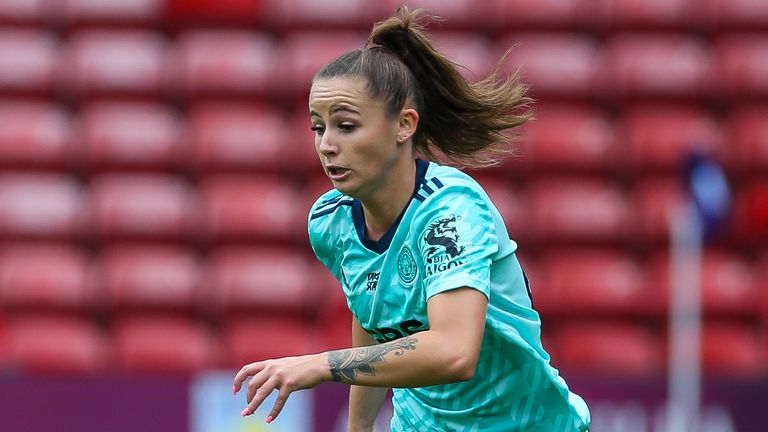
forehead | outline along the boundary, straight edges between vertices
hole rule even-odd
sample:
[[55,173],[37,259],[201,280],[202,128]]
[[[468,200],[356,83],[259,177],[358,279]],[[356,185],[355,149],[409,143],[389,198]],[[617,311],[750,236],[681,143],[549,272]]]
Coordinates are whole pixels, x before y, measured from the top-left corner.
[[370,107],[376,104],[369,94],[367,88],[367,79],[355,76],[346,76],[318,80],[314,82],[311,88],[309,99],[309,104],[310,110],[316,111],[321,113],[329,110],[339,105],[349,105],[360,108]]

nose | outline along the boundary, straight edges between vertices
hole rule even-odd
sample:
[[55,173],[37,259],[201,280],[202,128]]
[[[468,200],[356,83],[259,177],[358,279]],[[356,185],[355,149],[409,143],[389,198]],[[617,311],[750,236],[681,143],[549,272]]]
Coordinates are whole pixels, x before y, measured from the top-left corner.
[[338,146],[334,143],[330,133],[327,131],[323,134],[315,139],[319,139],[319,143],[317,149],[318,153],[326,157],[338,154]]

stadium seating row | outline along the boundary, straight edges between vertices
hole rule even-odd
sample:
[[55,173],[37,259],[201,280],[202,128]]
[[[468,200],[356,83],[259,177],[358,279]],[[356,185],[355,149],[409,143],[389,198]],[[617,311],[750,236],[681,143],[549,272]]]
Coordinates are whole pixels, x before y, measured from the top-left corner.
[[310,0],[113,0],[107,3],[88,0],[28,0],[24,1],[6,1],[0,4],[0,21],[23,24],[34,24],[67,27],[83,25],[126,25],[159,26],[168,21],[181,25],[208,25],[215,24],[238,25],[259,25],[277,28],[354,26],[367,28],[373,21],[383,18],[402,2],[414,7],[423,7],[447,19],[447,25],[486,31],[497,29],[526,27],[563,29],[584,28],[599,30],[633,27],[639,28],[715,30],[725,28],[751,28],[768,26],[768,9],[761,0],[675,0],[638,2],[631,0],[552,0],[532,2],[524,0],[497,0],[478,2],[470,0],[389,0],[378,2],[370,2],[363,0],[338,0],[323,4]]
[[[230,96],[266,98],[277,104],[304,103],[311,77],[322,65],[342,52],[361,46],[366,33],[355,31],[302,31],[279,36],[252,30],[195,29],[170,37],[159,31],[128,29],[86,29],[61,37],[49,30],[3,27],[0,31],[0,94],[46,94],[73,101],[109,96],[165,98],[173,101]],[[598,38],[578,33],[517,32],[492,38],[469,32],[435,32],[436,44],[459,63],[467,66],[466,75],[470,78],[484,77],[507,50],[515,46],[501,70],[512,73],[520,67],[525,81],[531,84],[536,98],[586,98],[606,102],[642,97],[695,100],[754,100],[768,95],[768,85],[763,78],[768,72],[764,59],[768,54],[768,37],[763,33],[724,33],[712,41],[692,35],[677,33],[632,32],[614,35],[603,42]]]
[[[292,180],[270,175],[221,174],[205,177],[197,184],[170,174],[148,173],[106,173],[93,177],[87,185],[72,176],[55,173],[19,172],[0,172],[0,240],[63,240],[102,244],[119,241],[175,241],[208,246],[222,243],[247,242],[302,244],[306,243],[306,219],[310,205],[320,194],[330,188],[328,180],[321,177],[300,187]],[[520,241],[543,245],[565,243],[623,245],[637,247],[653,246],[666,239],[669,213],[683,203],[681,185],[672,178],[646,178],[632,187],[599,178],[562,177],[544,177],[530,182],[523,188],[499,178],[480,179],[504,217],[512,237]],[[764,240],[768,230],[766,219],[768,196],[768,179],[752,183],[737,194],[728,237],[750,249],[751,242]]]
[[[140,373],[185,374],[212,367],[236,368],[255,360],[350,346],[348,340],[329,340],[327,327],[291,319],[251,317],[231,320],[217,330],[203,322],[183,317],[169,316],[124,316],[107,327],[80,317],[52,314],[29,314],[8,319],[0,328],[0,368],[27,372],[68,374],[119,373]],[[606,321],[585,321],[565,324],[562,328],[545,334],[544,345],[553,355],[555,367],[563,370],[622,376],[654,376],[664,372],[666,343],[663,334],[645,326]],[[705,373],[747,377],[761,376],[768,372],[768,353],[766,341],[752,325],[735,322],[713,322],[705,324],[702,345],[702,360]],[[349,322],[343,327],[349,331]]]
[[[60,104],[30,99],[0,99],[0,169],[50,169],[87,175],[110,170],[172,171],[194,176],[214,172],[251,172],[281,174],[306,179],[322,174],[315,152],[306,108],[302,107],[288,114],[270,105],[240,102],[209,102],[193,104],[184,112],[163,103],[116,100],[94,102],[74,112]],[[707,151],[719,158],[733,176],[756,175],[768,169],[768,105],[754,105],[735,108],[722,118],[698,105],[666,103],[627,105],[616,118],[593,106],[558,103],[536,105],[536,120],[526,125],[518,145],[522,157],[494,173],[508,177],[524,177],[559,174],[587,174],[606,175],[617,178],[648,173],[659,174],[679,172],[691,150]]]
[[[565,370],[619,376],[646,376],[656,374],[665,369],[667,344],[653,331],[642,326],[605,321],[598,322],[566,323],[561,330],[554,333],[546,346],[555,360],[554,366]],[[704,374],[749,377],[764,376],[766,369],[766,349],[765,336],[751,326],[733,322],[713,322],[704,325],[701,355]]]
[[[39,244],[10,243],[0,248],[0,311],[61,310],[96,316],[106,313],[161,311],[190,313],[215,318],[278,312],[317,316],[324,308],[337,306],[331,298],[339,293],[338,285],[308,252],[293,248],[254,246],[221,246],[203,255],[185,247],[170,245],[111,245],[94,254],[68,244]],[[530,277],[536,306],[542,313],[562,316],[657,317],[665,315],[669,299],[669,259],[666,251],[654,253],[645,258],[622,249],[580,247],[576,248],[550,248],[535,256],[525,251],[522,255],[526,271]],[[762,258],[754,259],[726,250],[710,249],[704,255],[702,266],[702,303],[708,316],[758,317],[761,311],[768,321],[768,249]]]

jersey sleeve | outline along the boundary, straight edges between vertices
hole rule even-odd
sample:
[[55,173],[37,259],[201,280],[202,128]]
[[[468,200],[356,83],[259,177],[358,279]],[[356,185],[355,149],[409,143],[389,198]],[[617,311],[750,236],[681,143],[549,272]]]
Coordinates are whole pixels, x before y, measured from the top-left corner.
[[324,204],[335,198],[338,195],[330,192],[319,198],[310,210],[308,217],[308,232],[310,244],[317,259],[339,280],[341,280],[339,265],[336,256],[337,248],[334,247],[329,224],[329,218],[324,215],[323,208]]
[[497,252],[498,248],[495,224],[487,198],[478,190],[467,185],[455,185],[445,187],[424,202],[419,216],[415,221],[417,247],[421,258],[424,273],[423,282],[427,299],[439,293],[462,287],[468,287],[478,290],[490,298],[490,269],[493,255]]

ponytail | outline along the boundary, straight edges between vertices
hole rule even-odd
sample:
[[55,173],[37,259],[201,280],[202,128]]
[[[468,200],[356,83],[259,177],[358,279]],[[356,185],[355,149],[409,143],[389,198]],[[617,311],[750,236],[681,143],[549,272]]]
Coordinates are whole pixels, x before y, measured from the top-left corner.
[[419,113],[419,124],[413,138],[414,150],[431,160],[448,162],[462,167],[476,168],[500,164],[502,157],[514,150],[507,144],[514,136],[514,132],[533,116],[528,109],[531,99],[526,96],[527,87],[519,83],[515,76],[501,81],[498,77],[498,65],[488,78],[475,83],[468,83],[455,64],[434,48],[420,23],[424,13],[420,8],[412,12],[401,5],[390,18],[374,26],[370,37],[363,48],[343,55],[320,70],[314,79],[351,75],[363,76],[367,79],[369,94],[384,100],[390,115],[398,114],[409,99]]

